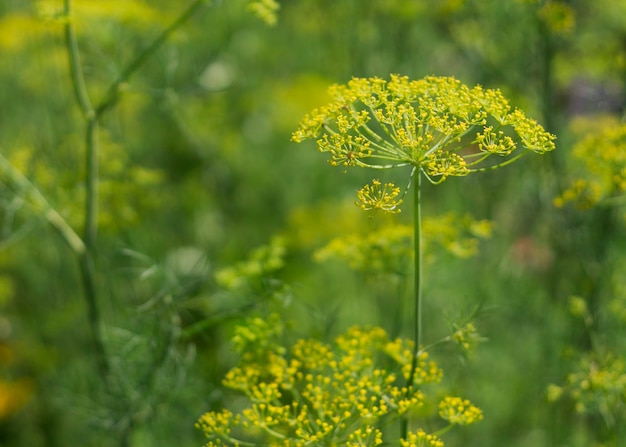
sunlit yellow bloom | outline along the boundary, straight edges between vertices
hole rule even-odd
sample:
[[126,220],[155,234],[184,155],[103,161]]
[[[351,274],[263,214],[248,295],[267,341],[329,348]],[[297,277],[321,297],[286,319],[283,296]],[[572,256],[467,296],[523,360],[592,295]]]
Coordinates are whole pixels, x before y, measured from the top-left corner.
[[[319,150],[330,154],[330,165],[348,167],[354,166],[378,169],[407,166],[420,170],[432,183],[440,183],[451,176],[465,176],[472,172],[505,165],[519,157],[521,149],[538,153],[544,153],[553,149],[555,137],[547,132],[535,121],[527,117],[520,110],[512,109],[498,90],[484,89],[480,86],[469,88],[454,78],[432,76],[412,81],[407,76],[391,75],[389,81],[378,78],[354,78],[344,85],[333,85],[329,89],[332,102],[305,115],[291,139],[296,142],[312,139],[316,140]],[[397,208],[397,204],[390,206],[367,199],[363,209]]]
[[[412,359],[413,342],[402,339],[391,340],[382,328],[352,327],[329,344],[314,340],[298,340],[287,353],[272,341],[279,333],[272,321],[255,318],[237,332],[236,342],[241,356],[241,363],[227,373],[223,384],[244,394],[248,402],[237,415],[228,410],[206,413],[196,424],[207,436],[213,445],[242,443],[249,438],[271,445],[340,445],[373,447],[382,444],[382,433],[374,426],[382,417],[399,416],[423,406],[425,398],[424,386],[441,380],[442,370],[422,352],[414,366]],[[405,385],[413,367],[413,381],[410,388]]]

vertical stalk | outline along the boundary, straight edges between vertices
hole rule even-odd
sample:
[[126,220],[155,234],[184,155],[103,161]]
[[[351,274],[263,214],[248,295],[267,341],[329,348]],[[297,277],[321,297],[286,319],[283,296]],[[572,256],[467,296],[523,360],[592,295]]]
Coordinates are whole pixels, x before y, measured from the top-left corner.
[[85,244],[89,252],[95,251],[95,246],[97,235],[98,205],[98,178],[99,172],[97,136],[99,124],[96,118],[94,117],[88,119],[87,127],[85,163],[86,169],[86,206],[85,213],[84,238]]
[[86,178],[85,183],[86,195],[84,229],[84,250],[79,257],[79,264],[87,308],[88,321],[91,330],[97,365],[100,376],[105,381],[108,374],[109,367],[100,326],[100,315],[95,284],[95,272],[94,259],[97,229],[97,208],[98,192],[97,188],[98,168],[98,150],[97,141],[98,121],[87,91],[80,60],[80,55],[73,23],[71,0],[65,0],[65,38],[68,51],[71,78],[76,100],[86,122]]
[[415,369],[417,366],[417,357],[419,353],[422,342],[422,214],[421,194],[422,176],[418,168],[416,175],[415,188],[413,191],[413,249],[415,260],[413,263],[414,279],[414,288],[413,293],[415,298],[413,310],[413,340],[415,343],[413,350],[413,357],[411,367],[411,374],[408,381],[408,388],[412,386],[415,375]]
[[[421,173],[417,169],[414,193],[414,214],[413,218],[414,222],[414,292],[415,299],[414,320],[414,333],[415,349],[413,361],[415,365],[422,340],[422,257],[421,234]],[[415,368],[412,368],[412,375]]]
[[101,330],[101,320],[95,282],[95,259],[97,232],[98,212],[98,131],[99,123],[95,117],[90,117],[87,122],[85,163],[86,167],[86,177],[85,181],[86,193],[84,229],[84,236],[85,250],[80,259],[81,274],[85,296],[87,303],[88,318],[91,329],[95,347],[95,354],[99,372],[104,381],[108,375],[109,366]]
[[94,116],[94,111],[89,98],[82,70],[79,51],[75,31],[73,26],[72,9],[72,5],[71,0],[65,0],[64,15],[65,13],[65,39],[68,52],[72,85],[77,102],[84,116],[88,119]]
[[[418,167],[415,174],[413,219],[414,233],[414,289],[413,338],[415,345],[412,359],[411,372],[407,384],[407,389],[411,388],[414,380],[415,370],[418,363],[418,356],[422,340],[422,255],[421,232],[421,173]],[[408,429],[408,418],[404,417],[401,421],[401,438],[406,440]]]

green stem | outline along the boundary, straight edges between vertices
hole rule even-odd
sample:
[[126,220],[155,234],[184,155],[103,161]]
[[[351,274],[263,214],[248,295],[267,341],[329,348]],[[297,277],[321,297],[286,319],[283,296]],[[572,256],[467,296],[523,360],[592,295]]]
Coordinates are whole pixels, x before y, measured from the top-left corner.
[[108,375],[109,364],[101,331],[101,320],[95,282],[95,260],[98,218],[98,140],[97,136],[99,124],[97,119],[94,115],[88,119],[86,134],[86,147],[85,162],[87,171],[85,180],[86,188],[85,218],[84,225],[84,240],[86,249],[80,260],[81,273],[87,306],[89,323],[91,328],[95,347],[95,354],[99,372],[104,381]]
[[526,152],[522,152],[517,155],[501,163],[491,166],[482,168],[474,169],[473,168],[472,172],[484,172],[497,169],[508,165],[511,164],[522,157],[525,153]]
[[45,213],[45,218],[66,242],[76,254],[80,256],[84,254],[85,250],[85,245],[83,241],[73,229],[56,210],[50,207]]
[[88,120],[87,125],[86,138],[85,142],[86,146],[85,162],[86,170],[86,209],[84,227],[84,239],[87,251],[93,254],[95,247],[97,236],[98,210],[98,179],[99,173],[98,152],[98,140],[97,136],[99,124],[95,117]]
[[66,18],[65,29],[65,38],[68,51],[70,67],[70,72],[74,93],[78,104],[84,116],[88,119],[93,117],[94,111],[89,98],[83,74],[75,31],[73,26],[72,9],[72,4],[71,0],[65,0],[65,4],[64,13]]
[[[421,234],[421,172],[417,169],[414,191],[414,255],[415,259],[414,264],[414,292],[415,298],[414,321],[414,338],[415,344],[413,362],[417,363],[417,357],[422,341],[422,257]],[[412,368],[411,376],[413,375],[415,368]]]
[[65,0],[65,12],[67,20],[65,26],[65,35],[68,52],[72,83],[77,103],[87,123],[86,132],[86,178],[85,182],[86,190],[85,216],[84,227],[84,251],[79,254],[79,265],[87,309],[87,316],[92,335],[92,339],[98,371],[102,379],[106,381],[108,374],[109,366],[100,325],[101,320],[95,283],[95,264],[94,260],[97,229],[97,209],[98,191],[97,187],[98,169],[98,149],[97,142],[98,120],[92,107],[86,87],[80,59],[80,54],[73,24],[71,0]]
[[95,355],[98,371],[103,381],[107,381],[109,369],[109,364],[104,344],[100,327],[100,314],[96,299],[95,274],[93,254],[86,250],[79,258],[79,263],[84,293],[87,304],[87,314],[95,351]]
[[96,109],[96,115],[100,116],[108,109],[115,105],[119,98],[121,88],[128,80],[145,62],[145,61],[157,51],[181,25],[191,18],[194,14],[207,0],[195,0],[189,7],[144,50],[124,69],[116,81],[110,87],[107,93]]
[[[421,178],[422,174],[418,167],[415,174],[416,178],[414,188],[414,213],[413,217],[414,231],[414,303],[413,326],[414,351],[412,358],[411,372],[407,384],[407,389],[411,390],[414,380],[415,372],[418,362],[418,357],[422,340],[422,255],[421,232]],[[401,438],[406,439],[408,428],[408,418],[404,417],[401,421]]]

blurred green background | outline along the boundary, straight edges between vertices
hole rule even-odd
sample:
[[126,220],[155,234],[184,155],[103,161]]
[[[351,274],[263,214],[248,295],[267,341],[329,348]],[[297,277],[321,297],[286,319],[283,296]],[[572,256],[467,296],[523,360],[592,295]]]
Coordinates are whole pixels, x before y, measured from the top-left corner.
[[[80,235],[83,230],[85,191],[85,122],[75,101],[64,37],[63,2],[4,0],[0,5],[0,430],[0,446],[200,446],[204,439],[192,425],[202,413],[225,404],[220,379],[235,360],[228,346],[233,326],[247,315],[277,312],[290,324],[291,337],[331,337],[354,323],[386,325],[388,300],[399,300],[397,289],[367,272],[356,272],[340,261],[316,262],[311,255],[337,236],[366,232],[373,223],[353,206],[355,191],[372,177],[368,172],[348,172],[329,166],[312,144],[296,145],[289,140],[303,114],[325,102],[327,85],[346,82],[353,76],[453,76],[468,84],[500,89],[507,98],[558,136],[556,151],[543,157],[527,157],[507,168],[424,188],[424,215],[433,217],[452,212],[492,221],[493,234],[469,260],[441,251],[433,255],[425,270],[426,340],[447,336],[451,323],[480,307],[475,323],[486,340],[469,359],[442,352],[446,386],[470,398],[486,414],[481,424],[449,433],[445,445],[520,446],[626,445],[626,434],[607,421],[606,405],[614,417],[624,416],[626,381],[624,330],[626,299],[623,204],[555,207],[554,200],[577,178],[589,171],[584,161],[572,156],[574,147],[595,129],[620,125],[626,93],[626,1],[421,0],[281,0],[275,26],[262,22],[245,0],[208,1],[125,82],[119,102],[102,117],[98,139],[100,148],[99,225],[95,262],[102,331],[111,370],[110,383],[103,383],[98,374],[76,256],[48,223],[45,214],[51,205]],[[88,93],[96,104],[124,69],[192,2],[155,0],[75,0],[73,16]],[[614,400],[577,409],[576,397],[551,403],[545,395],[550,383],[563,384],[583,354],[600,351],[623,361],[615,370]],[[568,299],[580,294],[594,318],[590,326],[571,314]],[[49,205],[33,197],[36,188]],[[410,214],[408,210],[396,218],[404,223]],[[624,196],[618,187],[607,195]]]

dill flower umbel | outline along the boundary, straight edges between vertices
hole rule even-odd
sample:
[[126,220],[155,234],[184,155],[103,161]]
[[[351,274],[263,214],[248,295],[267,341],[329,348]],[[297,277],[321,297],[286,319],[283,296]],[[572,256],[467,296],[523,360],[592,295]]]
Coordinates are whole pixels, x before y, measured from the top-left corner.
[[[237,346],[241,353],[240,364],[227,373],[224,386],[243,392],[248,402],[237,415],[230,409],[209,412],[202,416],[196,425],[209,439],[208,446],[227,445],[256,445],[260,443],[278,446],[321,446],[326,445],[375,446],[382,444],[382,434],[376,425],[381,418],[398,417],[422,407],[426,399],[425,386],[441,381],[442,371],[426,352],[420,352],[417,361],[413,362],[413,342],[400,338],[391,340],[383,329],[354,327],[339,336],[330,344],[311,339],[297,341],[288,352],[270,340],[260,339],[277,335],[278,327],[273,319],[256,319],[251,322],[251,329],[259,335],[255,336],[247,330],[238,330]],[[427,444],[421,431],[411,434],[404,445],[440,446],[436,438],[429,435]],[[460,400],[465,407],[459,412],[465,423],[470,423],[471,413],[477,421],[480,410]],[[461,423],[444,412],[444,418],[455,424]]]
[[374,179],[371,185],[366,185],[358,191],[357,195],[359,199],[357,205],[364,210],[382,210],[391,213],[396,213],[400,212],[399,206],[402,202],[402,200],[396,198],[400,195],[400,188],[396,187],[393,183],[382,184],[379,180]]
[[[440,183],[452,176],[465,176],[472,172],[503,166],[515,160],[525,153],[520,150],[542,153],[553,150],[555,137],[518,109],[512,109],[499,90],[484,89],[480,86],[470,88],[453,78],[432,76],[412,81],[407,76],[392,75],[388,81],[380,78],[354,78],[345,85],[333,85],[328,89],[333,101],[327,105],[314,110],[303,118],[298,129],[292,134],[292,141],[299,142],[315,138],[319,150],[330,154],[329,163],[334,166],[349,167],[353,166],[380,169],[407,166],[418,169],[433,183]],[[395,211],[395,205],[388,208]]]

